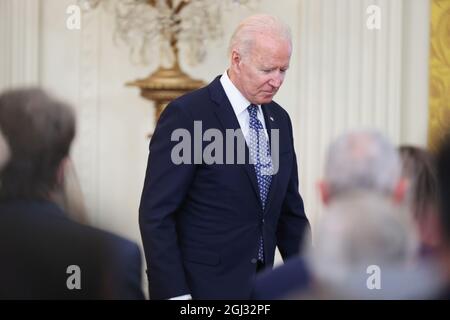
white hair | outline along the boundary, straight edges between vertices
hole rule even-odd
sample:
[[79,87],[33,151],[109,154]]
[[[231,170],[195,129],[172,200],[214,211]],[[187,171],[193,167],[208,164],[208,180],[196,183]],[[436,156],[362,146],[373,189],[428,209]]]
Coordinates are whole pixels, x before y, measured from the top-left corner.
[[8,145],[4,136],[0,129],[0,170],[2,169],[9,159],[10,155],[10,151]]
[[233,50],[237,50],[242,56],[246,56],[248,54],[256,36],[262,34],[278,37],[287,41],[292,45],[292,38],[289,26],[278,18],[274,16],[265,14],[257,14],[246,18],[240,23],[234,32],[230,40],[229,49],[230,56]]
[[325,167],[325,174],[324,178],[329,188],[330,195],[332,196],[357,189],[369,190],[386,194],[392,194],[401,176],[401,162],[399,154],[396,148],[380,132],[369,130],[362,131],[354,131],[343,134],[331,144],[328,150]]

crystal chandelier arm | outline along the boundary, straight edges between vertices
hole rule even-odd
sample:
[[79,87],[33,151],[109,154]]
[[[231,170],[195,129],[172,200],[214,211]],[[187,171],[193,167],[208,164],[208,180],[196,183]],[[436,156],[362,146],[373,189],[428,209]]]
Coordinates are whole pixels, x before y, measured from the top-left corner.
[[251,2],[260,0],[75,0],[82,5],[85,11],[90,11],[101,5],[106,10],[115,14],[115,23],[114,40],[120,40],[131,47],[131,57],[139,55],[138,61],[148,63],[146,59],[141,57],[148,56],[150,47],[159,44],[164,52],[160,54],[169,60],[178,59],[178,41],[187,43],[187,49],[188,63],[192,65],[200,62],[204,59],[206,52],[205,40],[210,39],[214,40],[221,36],[221,15],[225,9],[229,9],[225,3],[237,3],[245,7]]

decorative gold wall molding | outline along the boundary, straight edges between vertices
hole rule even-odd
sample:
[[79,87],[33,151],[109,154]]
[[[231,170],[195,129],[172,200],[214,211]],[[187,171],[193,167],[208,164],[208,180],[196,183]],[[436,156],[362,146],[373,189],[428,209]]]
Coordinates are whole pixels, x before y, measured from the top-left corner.
[[428,142],[429,146],[432,150],[436,150],[444,134],[450,130],[450,0],[432,0],[431,5],[431,35],[430,58],[429,64],[430,68],[429,97],[429,117]]

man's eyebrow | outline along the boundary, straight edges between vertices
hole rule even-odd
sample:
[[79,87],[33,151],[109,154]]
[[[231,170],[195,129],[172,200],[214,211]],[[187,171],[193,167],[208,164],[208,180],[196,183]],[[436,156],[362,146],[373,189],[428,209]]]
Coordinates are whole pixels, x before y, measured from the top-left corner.
[[274,67],[272,66],[261,64],[260,67],[262,69],[271,69]]

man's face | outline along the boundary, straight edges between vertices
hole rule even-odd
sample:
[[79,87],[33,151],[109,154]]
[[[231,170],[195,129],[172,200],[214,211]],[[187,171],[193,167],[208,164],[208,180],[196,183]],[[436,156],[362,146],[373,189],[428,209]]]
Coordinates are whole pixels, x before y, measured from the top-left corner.
[[264,35],[256,37],[253,44],[250,48],[248,53],[244,56],[240,55],[238,59],[234,61],[237,75],[238,87],[243,95],[253,104],[263,104],[270,103],[280,87],[284,80],[285,74],[289,66],[291,51],[290,41],[277,39]]

